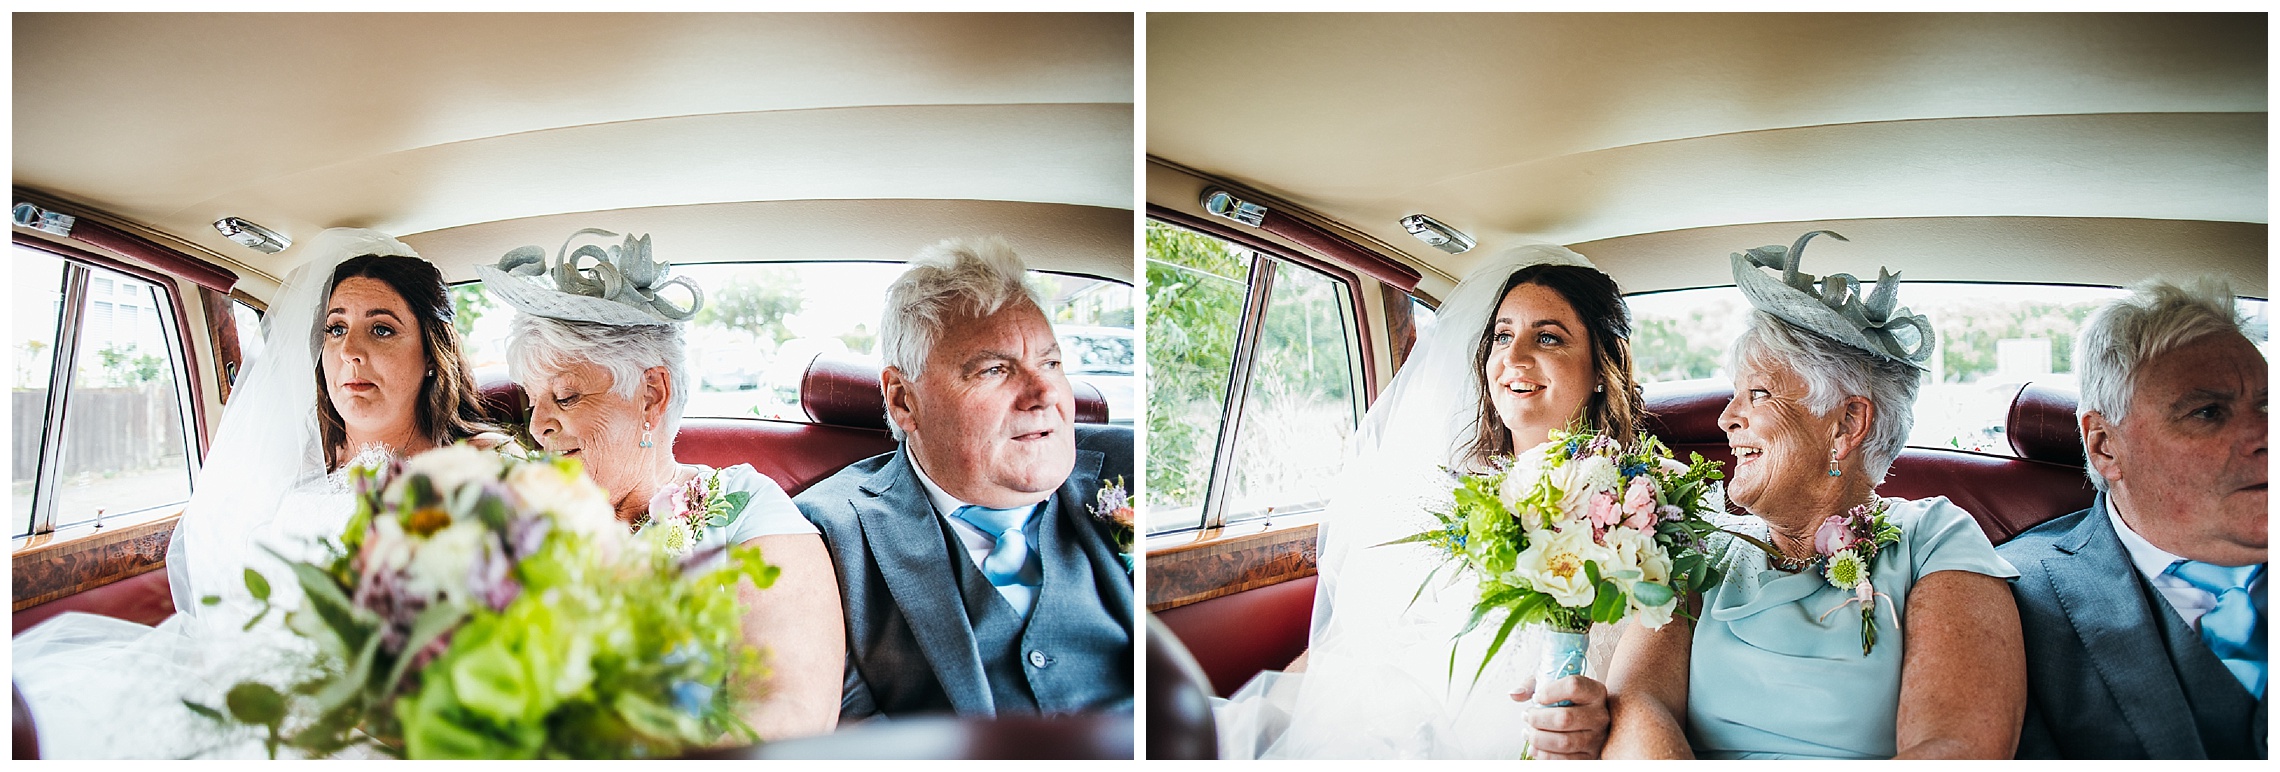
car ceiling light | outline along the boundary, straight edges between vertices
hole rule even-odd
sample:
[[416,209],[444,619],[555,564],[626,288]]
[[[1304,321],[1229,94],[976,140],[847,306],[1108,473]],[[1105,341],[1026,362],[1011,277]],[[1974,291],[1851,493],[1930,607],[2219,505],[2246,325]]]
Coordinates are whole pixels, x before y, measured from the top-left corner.
[[292,243],[289,238],[254,223],[235,217],[226,217],[214,222],[214,226],[222,235],[243,246],[265,253],[273,254],[288,248]]
[[1474,247],[1476,243],[1473,237],[1423,214],[1415,214],[1403,218],[1400,223],[1404,229],[1426,243],[1450,254],[1462,253]]
[[69,237],[76,220],[73,216],[43,209],[30,203],[18,203],[13,208],[13,221],[15,225],[45,232],[62,237]]
[[1202,206],[1208,213],[1254,227],[1260,227],[1268,210],[1260,205],[1241,200],[1224,190],[1213,188],[1207,188],[1202,195]]

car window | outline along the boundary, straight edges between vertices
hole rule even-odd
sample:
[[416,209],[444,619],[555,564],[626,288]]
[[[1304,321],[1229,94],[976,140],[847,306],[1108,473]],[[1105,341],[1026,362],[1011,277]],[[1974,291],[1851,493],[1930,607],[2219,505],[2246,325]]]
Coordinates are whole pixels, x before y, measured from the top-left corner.
[[[1146,230],[1149,313],[1149,463],[1144,507],[1148,533],[1164,533],[1319,509],[1359,415],[1358,346],[1350,288],[1343,280],[1197,232],[1151,221]],[[1254,322],[1244,320],[1246,301],[1263,288],[1266,304]],[[1237,371],[1238,351],[1247,342],[1253,347],[1247,369]],[[1226,409],[1230,391],[1242,392],[1239,411]]]
[[[685,330],[689,373],[696,384],[684,411],[684,416],[763,418],[807,422],[799,403],[800,378],[817,355],[877,358],[877,332],[887,286],[907,268],[904,264],[877,262],[805,262],[675,265],[674,274],[689,277],[705,289],[706,303]],[[1112,423],[1130,424],[1136,414],[1131,349],[1134,302],[1130,285],[1098,278],[1032,271],[1028,278],[1066,351],[1077,347],[1086,360],[1070,359],[1069,378],[1095,385],[1107,399]],[[479,281],[457,285],[451,290],[472,367],[486,377],[506,375],[506,342],[514,310],[484,292]]]
[[[132,276],[73,262],[21,245],[14,247],[14,381],[12,391],[11,526],[16,537],[186,502],[191,488],[191,459],[183,415],[188,400],[172,302],[165,290]],[[59,338],[70,350],[58,351]]]
[[[2095,308],[2127,293],[2121,288],[2060,285],[1910,282],[1900,290],[1903,305],[1932,319],[1937,345],[1918,397],[1909,445],[2013,455],[2004,429],[2011,401],[2023,384],[2031,382],[2073,389],[2076,383],[2071,360],[2076,333]],[[1632,350],[1638,376],[1643,383],[1707,378],[1730,379],[1727,363],[1732,343],[1745,327],[1750,305],[1732,286],[1632,295],[1627,298],[1633,318]],[[2235,305],[2252,340],[2269,353],[2266,301],[2239,297]]]

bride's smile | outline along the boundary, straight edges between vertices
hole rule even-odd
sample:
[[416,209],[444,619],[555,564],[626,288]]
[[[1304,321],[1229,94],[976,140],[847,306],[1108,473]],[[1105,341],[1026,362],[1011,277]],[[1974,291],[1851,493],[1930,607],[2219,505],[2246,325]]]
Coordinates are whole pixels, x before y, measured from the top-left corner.
[[1564,426],[1582,411],[1591,394],[1594,381],[1589,335],[1572,305],[1555,290],[1539,284],[1522,284],[1509,290],[1496,312],[1495,322],[1488,335],[1483,373],[1485,381],[1491,385],[1490,400],[1500,421],[1512,433],[1514,450],[1540,444],[1549,431]]

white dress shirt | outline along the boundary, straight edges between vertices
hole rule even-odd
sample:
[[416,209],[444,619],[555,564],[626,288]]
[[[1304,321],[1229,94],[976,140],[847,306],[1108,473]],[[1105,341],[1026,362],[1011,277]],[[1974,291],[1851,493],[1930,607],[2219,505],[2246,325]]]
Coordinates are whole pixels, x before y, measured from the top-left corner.
[[[2115,531],[2129,555],[2134,566],[2169,603],[2190,627],[2198,631],[2200,618],[2215,607],[2218,599],[2214,594],[2198,589],[2181,578],[2165,573],[2169,566],[2181,558],[2157,547],[2133,531],[2120,517],[2113,499],[2108,496],[2106,509]],[[2265,583],[2267,577],[2259,576],[2249,589]]]
[[[930,479],[914,453],[909,457],[914,471],[939,517],[945,520],[959,538],[975,566],[980,567],[996,546],[997,538],[953,514],[969,504],[950,495]],[[995,587],[1013,608],[1025,620],[1039,588],[1015,584]],[[1035,550],[1038,519],[1033,506],[1032,513],[1021,528]]]

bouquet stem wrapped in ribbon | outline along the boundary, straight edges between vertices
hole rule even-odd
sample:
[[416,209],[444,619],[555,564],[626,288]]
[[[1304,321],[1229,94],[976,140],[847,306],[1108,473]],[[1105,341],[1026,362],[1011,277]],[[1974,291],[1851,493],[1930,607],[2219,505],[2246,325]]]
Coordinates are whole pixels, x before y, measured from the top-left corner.
[[[1708,485],[1722,477],[1717,463],[1695,454],[1691,463],[1679,463],[1659,440],[1650,437],[1630,449],[1603,435],[1574,431],[1554,431],[1547,442],[1503,462],[1493,473],[1459,475],[1450,511],[1435,513],[1441,527],[1387,543],[1422,543],[1438,549],[1447,560],[1426,579],[1426,585],[1450,566],[1477,580],[1481,592],[1460,637],[1500,614],[1503,620],[1474,675],[1476,682],[1516,627],[1529,623],[1551,629],[1539,684],[1583,671],[1585,636],[1592,624],[1614,624],[1628,617],[1657,629],[1684,611],[1683,598],[1717,582],[1716,572],[1703,552],[1704,539],[1718,529],[1706,520]],[[1452,647],[1449,676],[1454,679],[1456,649]]]
[[[187,704],[190,709],[224,724],[262,728],[273,756],[282,747],[321,757],[364,744],[386,755],[411,758],[627,758],[676,756],[731,734],[749,743],[758,739],[738,716],[736,687],[762,675],[760,652],[744,646],[737,586],[768,587],[779,572],[750,547],[675,555],[656,539],[634,539],[575,459],[512,459],[459,444],[375,469],[354,469],[356,511],[326,560],[288,563],[305,601],[285,618],[289,630],[315,644],[315,664],[283,689],[251,680],[230,689],[222,706]],[[247,588],[266,603],[270,581],[248,568]]]

